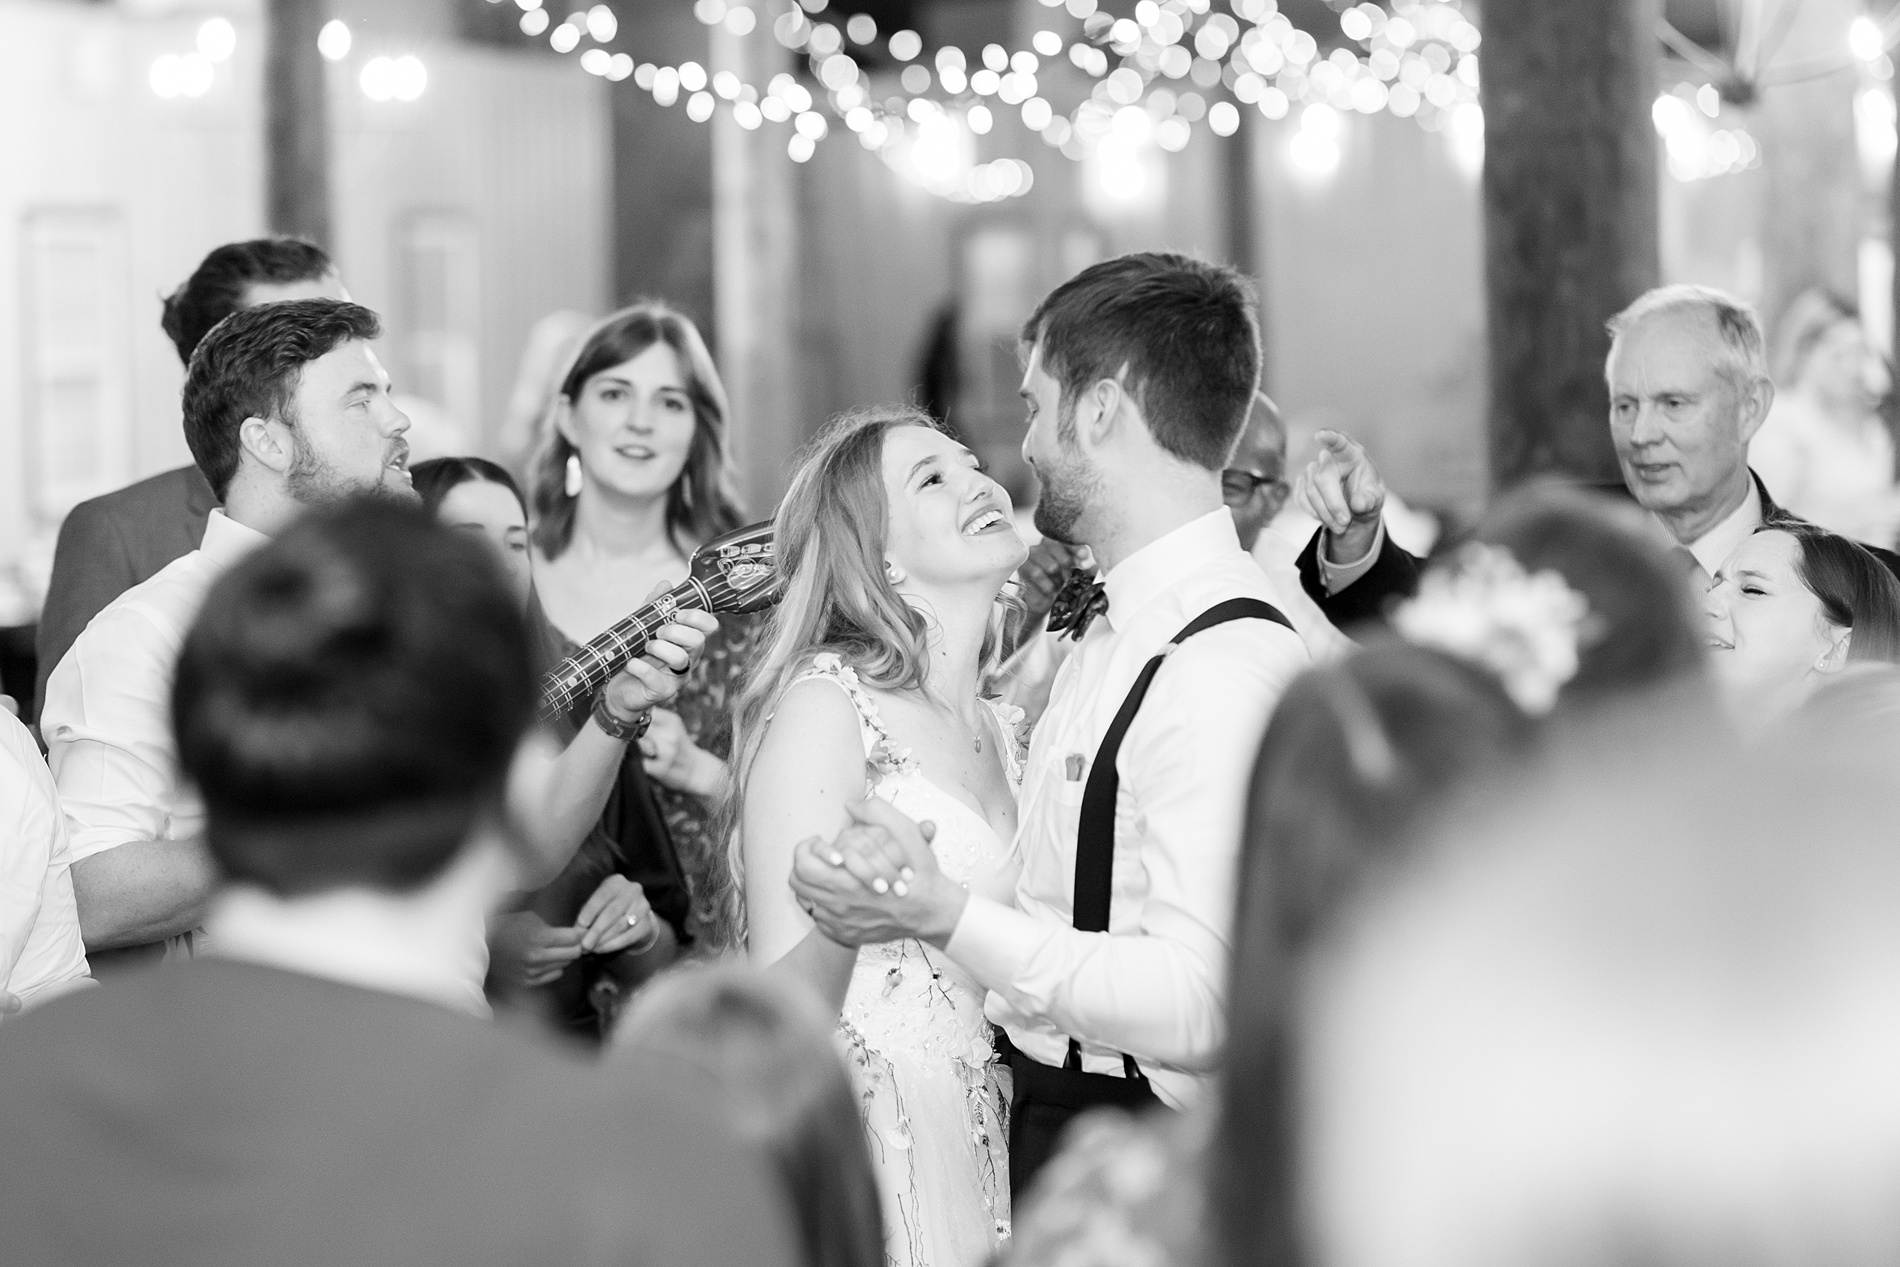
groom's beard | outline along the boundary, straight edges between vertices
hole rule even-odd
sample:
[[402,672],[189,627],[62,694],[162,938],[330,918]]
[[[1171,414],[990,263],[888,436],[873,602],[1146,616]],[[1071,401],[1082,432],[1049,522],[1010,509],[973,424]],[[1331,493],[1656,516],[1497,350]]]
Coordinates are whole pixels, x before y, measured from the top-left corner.
[[1072,451],[1065,454],[1058,464],[1046,469],[1036,468],[1041,487],[1033,518],[1034,527],[1042,534],[1069,545],[1081,545],[1077,525],[1091,506],[1100,500],[1102,480],[1087,459]]

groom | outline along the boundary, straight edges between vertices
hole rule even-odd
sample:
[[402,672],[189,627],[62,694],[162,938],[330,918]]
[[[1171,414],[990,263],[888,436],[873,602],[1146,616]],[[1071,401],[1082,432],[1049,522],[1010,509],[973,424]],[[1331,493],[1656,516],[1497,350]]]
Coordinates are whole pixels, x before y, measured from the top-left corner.
[[1023,866],[1013,907],[972,895],[939,873],[922,827],[875,800],[836,841],[807,840],[796,852],[792,887],[824,932],[846,945],[917,937],[944,950],[990,992],[986,1012],[1008,1035],[1004,1050],[1015,1074],[1011,1135],[1012,1190],[1024,1191],[1073,1115],[1096,1104],[1187,1106],[1200,1092],[1221,1050],[1232,893],[1250,770],[1272,706],[1309,656],[1276,608],[1274,588],[1240,544],[1220,480],[1247,417],[1260,369],[1258,326],[1248,286],[1233,270],[1174,255],[1132,254],[1091,267],[1049,294],[1023,329],[1028,429],[1022,451],[1042,483],[1035,524],[1046,535],[1091,548],[1102,584],[1074,594],[1066,634],[1077,638],[1034,735],[1022,789],[1016,850]]

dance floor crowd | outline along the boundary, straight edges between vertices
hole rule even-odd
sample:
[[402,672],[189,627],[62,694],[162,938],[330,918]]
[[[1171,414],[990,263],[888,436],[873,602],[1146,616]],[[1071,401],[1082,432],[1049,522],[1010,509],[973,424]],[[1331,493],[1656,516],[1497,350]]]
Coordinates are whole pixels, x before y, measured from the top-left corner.
[[78,506],[64,524],[39,632],[40,681],[0,738],[0,1260],[20,1264],[619,1263],[1372,1267],[1828,1265],[1900,1262],[1900,780],[1900,588],[1893,444],[1870,403],[1875,365],[1851,311],[1806,299],[1773,351],[1748,303],[1703,286],[1651,290],[1609,322],[1607,430],[1626,488],[1521,484],[1425,552],[1364,444],[1327,430],[1290,466],[1287,427],[1261,388],[1256,299],[1234,270],[1173,254],[1131,254],[1088,267],[1044,297],[1021,331],[1029,514],[943,422],[908,404],[870,405],[830,421],[802,453],[777,508],[740,506],[718,367],[690,320],[658,301],[616,311],[574,340],[551,376],[535,452],[519,469],[468,455],[419,459],[375,347],[383,329],[317,246],[277,237],[218,247],[164,304],[193,464]]

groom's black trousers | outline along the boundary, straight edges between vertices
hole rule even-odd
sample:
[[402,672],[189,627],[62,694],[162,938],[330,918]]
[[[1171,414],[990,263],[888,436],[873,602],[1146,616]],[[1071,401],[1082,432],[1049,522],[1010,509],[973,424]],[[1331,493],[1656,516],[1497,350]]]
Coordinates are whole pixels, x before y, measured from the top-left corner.
[[1161,1105],[1145,1076],[1130,1078],[1065,1069],[1040,1063],[1021,1053],[999,1029],[997,1035],[998,1049],[1013,1072],[1009,1142],[1011,1191],[1013,1201],[1027,1192],[1034,1177],[1058,1150],[1062,1135],[1071,1120],[1092,1107],[1117,1107],[1134,1112]]

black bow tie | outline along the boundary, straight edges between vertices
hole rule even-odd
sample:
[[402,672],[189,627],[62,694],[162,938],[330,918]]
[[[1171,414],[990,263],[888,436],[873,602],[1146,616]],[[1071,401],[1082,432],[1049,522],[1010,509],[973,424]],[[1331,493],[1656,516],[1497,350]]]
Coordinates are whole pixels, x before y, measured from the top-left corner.
[[1076,568],[1053,600],[1048,620],[1048,631],[1060,634],[1066,631],[1071,638],[1080,641],[1093,619],[1107,611],[1109,604],[1104,585],[1095,581],[1090,573]]

